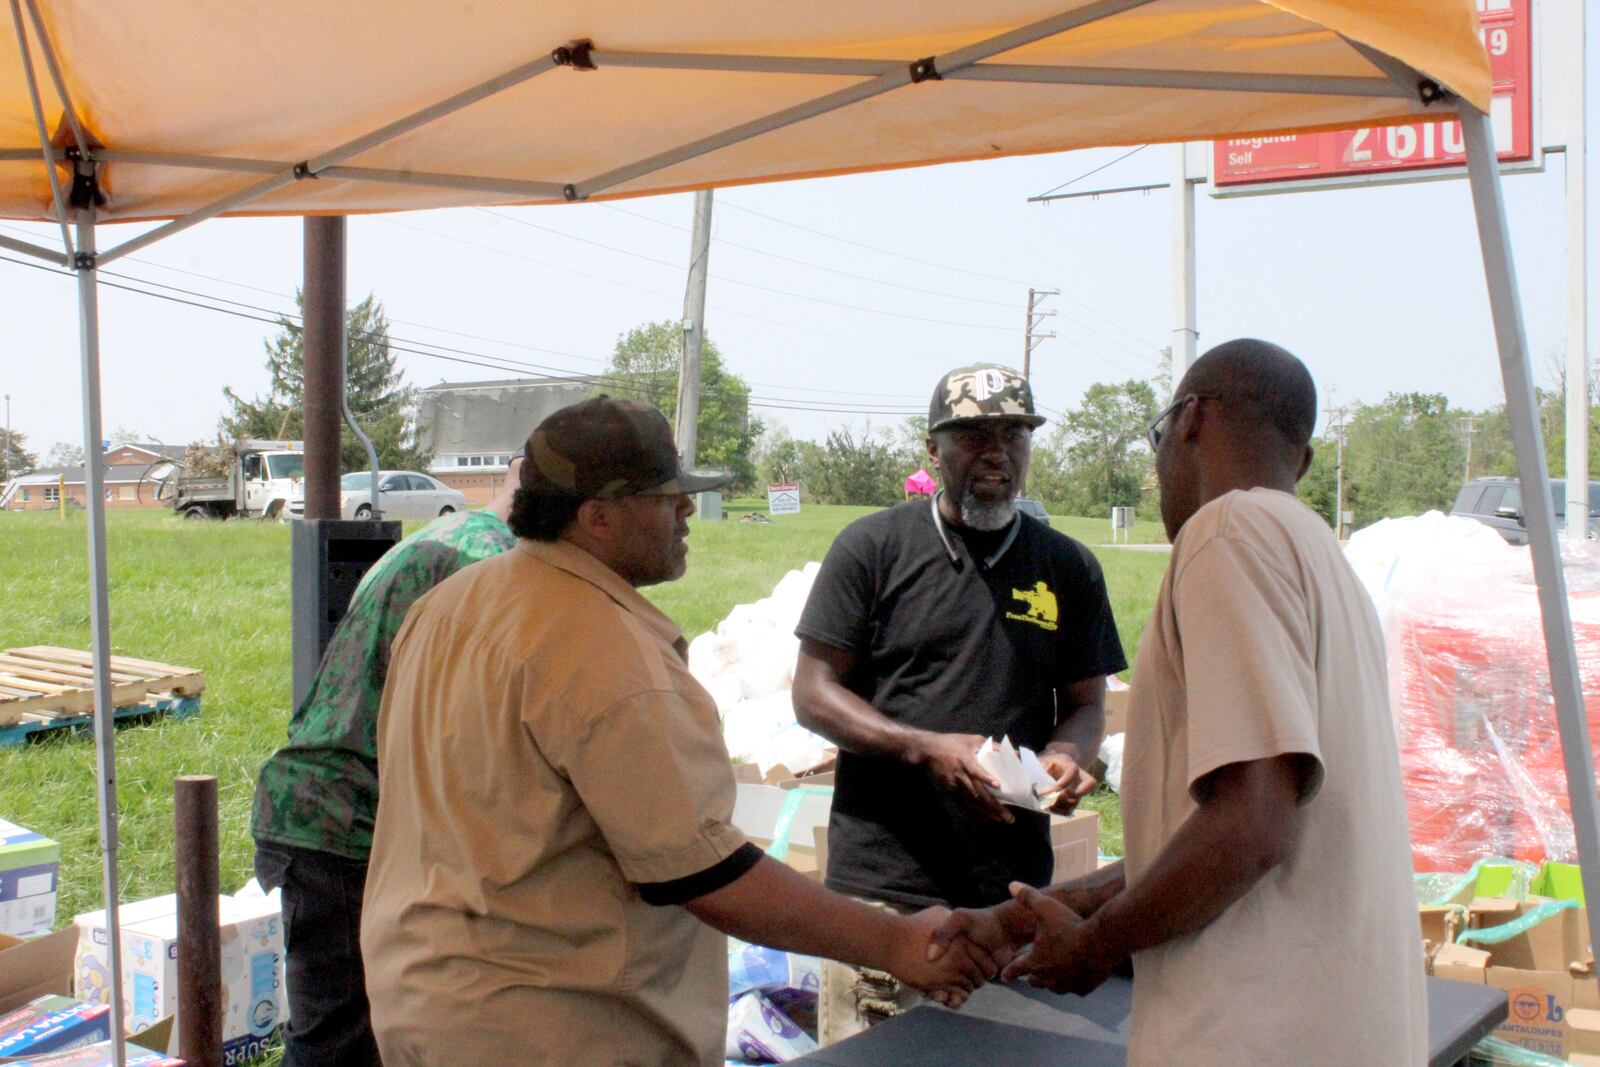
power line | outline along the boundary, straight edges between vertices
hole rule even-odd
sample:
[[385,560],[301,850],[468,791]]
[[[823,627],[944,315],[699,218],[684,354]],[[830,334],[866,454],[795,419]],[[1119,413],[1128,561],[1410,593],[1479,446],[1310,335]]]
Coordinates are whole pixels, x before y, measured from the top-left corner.
[[[1009,302],[909,285],[857,273],[826,265],[781,254],[719,236],[713,236],[716,243],[780,261],[857,280],[916,293],[1004,308],[1012,307]],[[640,213],[627,210],[608,203],[598,205],[620,214],[677,230],[687,230],[684,227]],[[496,212],[480,209],[492,215]]]
[[718,205],[752,215],[786,226],[855,247],[925,266],[1014,285],[1027,286],[1028,282],[1022,280],[989,274],[949,265],[938,261],[881,248],[819,230],[723,200]]
[[[285,320],[301,319],[299,315],[260,307],[111,272],[101,272],[131,281],[181,292],[198,300],[156,292],[100,278],[99,285],[269,325],[281,326]],[[573,377],[569,370],[388,335],[384,341],[395,351],[461,364],[549,379]],[[766,409],[802,411],[855,415],[912,415],[921,413],[917,408],[889,408],[850,404],[802,405],[787,397],[769,397],[753,394],[742,397],[731,391],[714,391],[712,395],[744,401],[750,406]],[[583,375],[601,387],[648,396],[651,391],[634,381],[614,375]],[[0,255],[2,261],[67,277],[75,276],[71,272]],[[242,310],[203,303],[204,299],[234,305]]]
[[[777,295],[860,312],[944,326],[1006,332],[1016,332],[1014,327],[943,319],[854,304],[801,293],[723,275],[710,275],[717,281],[742,286]],[[521,225],[563,236],[610,251],[679,271],[684,269],[682,264],[658,258],[569,234],[533,223],[507,216],[497,216]],[[417,227],[406,226],[411,229],[437,236],[445,236]],[[395,225],[406,225],[389,219],[380,220]],[[479,246],[492,250],[492,246]]]
[[[531,262],[541,266],[636,290],[671,300],[676,304],[681,297],[599,275],[592,274],[462,238],[416,227],[395,220],[373,217],[377,221],[414,230],[439,239],[459,243],[510,258]],[[854,335],[836,333],[751,313],[728,307],[708,303],[708,307],[722,313],[778,326],[784,328],[923,359],[930,355],[926,350],[918,351],[864,339]]]

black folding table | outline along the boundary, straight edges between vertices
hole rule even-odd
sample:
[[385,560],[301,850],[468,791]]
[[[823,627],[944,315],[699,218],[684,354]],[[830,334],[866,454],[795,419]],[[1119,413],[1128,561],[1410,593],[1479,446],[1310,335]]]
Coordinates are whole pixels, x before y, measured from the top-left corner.
[[[1008,1067],[1125,1067],[1131,998],[1131,979],[1116,976],[1088,997],[1056,995],[1021,984],[990,985],[978,990],[959,1012],[929,1005],[881,1023],[858,1036],[794,1061],[816,1067],[963,1067],[1004,1064]],[[1506,1019],[1508,1006],[1503,989],[1429,978],[1429,1067],[1453,1067],[1465,1059],[1469,1049]]]

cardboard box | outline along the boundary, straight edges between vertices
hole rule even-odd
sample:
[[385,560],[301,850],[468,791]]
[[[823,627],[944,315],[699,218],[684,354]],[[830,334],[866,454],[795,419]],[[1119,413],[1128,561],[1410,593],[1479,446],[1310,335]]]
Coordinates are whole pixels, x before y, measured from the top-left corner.
[[[783,862],[815,881],[821,882],[826,869],[826,834],[831,805],[831,795],[798,794],[788,828],[787,847]],[[774,843],[786,805],[797,794],[775,786],[740,782],[736,786],[737,793],[733,817],[734,824],[759,847],[766,851]]]
[[20,1008],[0,1016],[0,1057],[36,1056],[51,1052],[70,1050],[110,1039],[110,1007],[105,1005],[74,1000],[67,997],[51,995],[39,998]]
[[0,933],[24,938],[48,933],[54,927],[61,848],[56,842],[25,828],[0,819]]
[[[109,1067],[113,1062],[113,1049],[109,1041],[73,1050],[36,1057],[30,1056],[13,1059],[0,1059],[0,1063],[12,1067]],[[183,1061],[130,1042],[125,1044],[126,1064],[130,1067],[186,1067]],[[237,1061],[224,1060],[229,1063]]]
[[[1567,907],[1520,934],[1495,944],[1443,944],[1432,957],[1431,972],[1437,977],[1489,985],[1506,991],[1509,1015],[1493,1036],[1530,1050],[1566,1060],[1589,1044],[1588,1029],[1573,1025],[1574,1012],[1581,1024],[1590,1020],[1582,1012],[1600,1009],[1600,997],[1592,971],[1592,954],[1588,946],[1585,911]],[[1473,929],[1487,928],[1520,917],[1543,902],[1535,899],[1523,903],[1482,897],[1467,907],[1467,925]]]
[[0,1013],[8,1012],[24,1005],[39,997],[52,994],[65,996],[71,994],[74,953],[78,938],[75,930],[70,928],[44,937],[26,941],[0,933]]
[[[258,1054],[275,1031],[282,1013],[282,926],[278,898],[219,897],[222,948],[224,1061],[243,1062]],[[135,1033],[177,1013],[177,955],[178,925],[174,895],[124,905],[120,913],[126,1026]],[[109,1003],[108,935],[103,911],[77,917],[79,939],[74,968],[78,997]]]
[[1099,813],[1092,811],[1079,810],[1068,816],[1050,815],[1050,832],[1054,863],[1052,884],[1089,874],[1098,869],[1098,853]]
[[1126,732],[1129,701],[1131,697],[1131,687],[1114,676],[1107,679],[1107,691],[1105,697],[1105,736]]

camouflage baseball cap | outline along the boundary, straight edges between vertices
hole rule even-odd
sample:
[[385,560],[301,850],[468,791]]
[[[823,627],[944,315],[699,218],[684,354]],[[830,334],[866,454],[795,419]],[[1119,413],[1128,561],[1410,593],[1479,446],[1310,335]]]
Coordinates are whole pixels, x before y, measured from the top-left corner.
[[1031,388],[1027,380],[1015,370],[995,364],[978,364],[955,369],[943,376],[935,390],[929,409],[928,430],[932,432],[961,421],[996,418],[1011,418],[1036,428],[1048,420],[1036,413]]
[[651,405],[602,395],[558,410],[541,422],[526,442],[521,487],[538,494],[613,499],[634,495],[668,495],[720,488],[732,479],[729,472],[712,470],[681,471],[672,431],[665,417]]

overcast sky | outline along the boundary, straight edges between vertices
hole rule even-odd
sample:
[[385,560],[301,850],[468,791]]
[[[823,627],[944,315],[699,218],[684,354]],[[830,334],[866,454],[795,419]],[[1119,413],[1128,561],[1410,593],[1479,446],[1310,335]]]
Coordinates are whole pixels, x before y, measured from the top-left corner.
[[[948,367],[980,359],[1020,364],[1026,288],[1057,288],[1055,332],[1034,354],[1038,401],[1054,413],[1073,407],[1091,382],[1151,377],[1171,331],[1169,194],[1163,191],[1036,205],[1026,200],[1125,153],[1107,150],[732,189],[717,194],[706,325],[733,369],[750,381],[758,414],[808,438],[842,422],[888,426],[925,407],[935,379]],[[1197,196],[1200,348],[1246,333],[1282,343],[1306,360],[1324,393],[1372,402],[1393,391],[1443,391],[1458,406],[1498,404],[1501,393],[1468,191],[1463,180],[1221,200]],[[600,371],[618,335],[636,324],[681,315],[692,198],[679,196],[605,204],[356,217],[349,222],[350,300],[375,291],[390,315],[407,381],[416,384]],[[102,293],[104,424],[177,444],[215,433],[227,384],[248,395],[266,390],[263,345],[271,324],[107,287]],[[41,456],[53,442],[83,440],[74,281],[0,260],[0,386],[11,395],[11,424]],[[302,272],[300,220],[213,220],[108,268],[108,284],[136,277],[183,301],[186,289],[259,319],[288,308]],[[1515,250],[1537,374],[1564,349],[1564,157],[1548,156],[1544,172],[1506,179]],[[1078,183],[1078,189],[1166,180],[1170,150],[1152,146]],[[5,222],[0,232],[53,243],[51,229]],[[1600,163],[1591,156],[1591,235],[1600,206]],[[137,227],[107,227],[102,246],[132,235]],[[1590,137],[1596,137],[1597,95],[1591,74]],[[1591,240],[1591,293],[1600,263]]]

